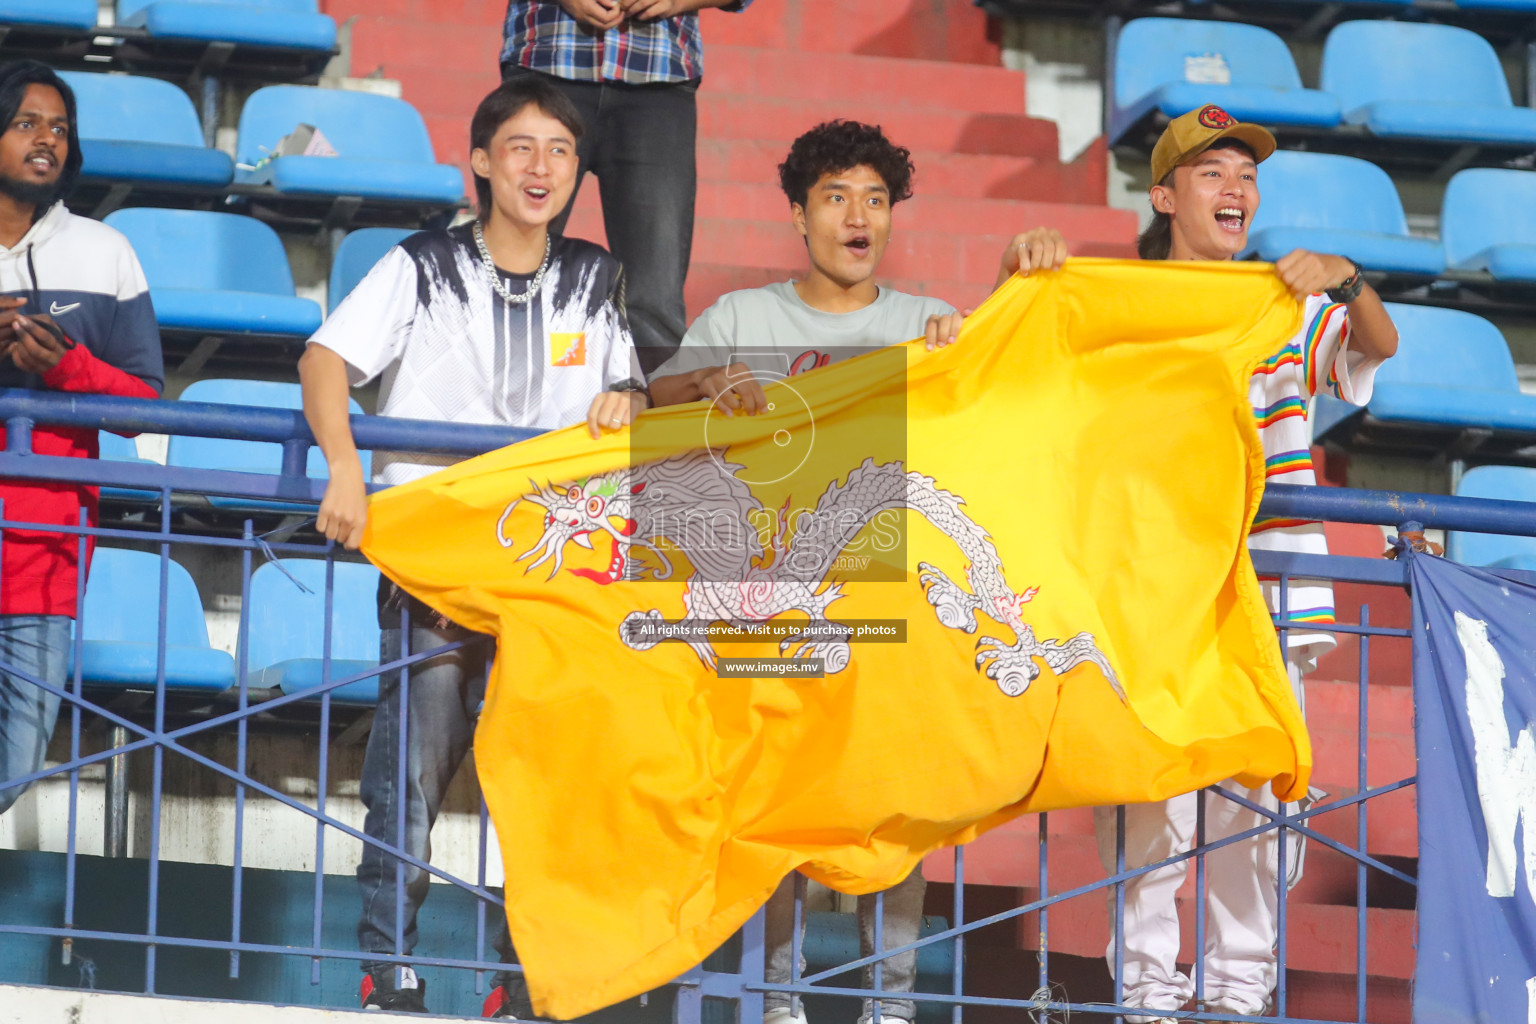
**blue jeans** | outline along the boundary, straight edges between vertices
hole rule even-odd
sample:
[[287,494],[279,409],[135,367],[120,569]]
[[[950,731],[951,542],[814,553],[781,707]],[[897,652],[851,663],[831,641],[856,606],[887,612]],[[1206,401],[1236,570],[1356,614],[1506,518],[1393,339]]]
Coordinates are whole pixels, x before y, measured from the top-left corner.
[[[25,672],[63,690],[66,684],[72,619],[62,615],[0,615],[0,783],[38,771],[42,766],[60,706],[60,698],[14,673]],[[30,787],[30,783],[0,790],[0,813],[4,812]]]
[[[404,791],[400,786],[401,689],[398,671],[381,677],[380,697],[366,748],[359,791],[366,810],[364,833],[394,846],[398,844],[402,798],[405,822],[402,850],[424,861],[430,861],[430,831],[455,774],[471,748],[478,710],[483,699],[492,651],[488,643],[475,643],[413,665],[409,676]],[[396,868],[400,860],[366,843],[357,872],[363,904],[357,932],[361,951],[410,956],[418,939],[417,914],[429,891],[429,874],[409,864],[403,865],[403,924],[396,925]],[[412,625],[411,652],[422,652],[448,643],[484,638],[450,623],[443,629]],[[492,909],[493,943],[503,962],[516,962],[504,917]],[[401,629],[395,628],[381,631],[381,662],[401,658]],[[393,965],[368,962],[365,971]],[[497,977],[497,984],[511,984],[513,977]]]

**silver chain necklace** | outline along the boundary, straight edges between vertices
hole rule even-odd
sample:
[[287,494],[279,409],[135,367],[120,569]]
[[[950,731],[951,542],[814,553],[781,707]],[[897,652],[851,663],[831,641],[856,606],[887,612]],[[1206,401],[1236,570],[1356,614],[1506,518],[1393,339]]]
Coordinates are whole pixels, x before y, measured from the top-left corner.
[[481,224],[477,221],[473,227],[473,233],[478,251],[493,289],[509,304],[519,304],[527,302],[539,289],[549,264],[552,240],[547,233],[543,260],[523,293],[515,296],[506,286],[485,242]]

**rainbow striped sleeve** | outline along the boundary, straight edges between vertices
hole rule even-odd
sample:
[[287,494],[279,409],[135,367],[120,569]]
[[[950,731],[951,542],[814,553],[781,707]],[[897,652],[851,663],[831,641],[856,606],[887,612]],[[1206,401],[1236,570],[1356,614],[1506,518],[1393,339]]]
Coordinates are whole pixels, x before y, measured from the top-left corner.
[[[1331,604],[1313,608],[1287,609],[1285,621],[1289,624],[1307,624],[1330,625],[1336,622],[1335,610]],[[1278,616],[1274,616],[1278,626],[1279,622]]]
[[[1337,380],[1332,358],[1320,361],[1319,354],[1329,333],[1329,328],[1336,324],[1341,330],[1347,322],[1347,310],[1342,303],[1329,303],[1321,308],[1309,327],[1303,349],[1303,375],[1309,394],[1316,394],[1320,390],[1319,373],[1323,374],[1322,386],[1337,390]],[[1319,366],[1320,362],[1326,362],[1326,367]]]
[[1306,402],[1299,397],[1293,396],[1282,399],[1262,409],[1253,409],[1257,425],[1261,429],[1268,427],[1282,420],[1295,417],[1306,417]]
[[1265,461],[1265,470],[1266,478],[1270,478],[1284,474],[1312,468],[1311,453],[1307,450],[1296,450],[1282,453],[1267,457]]
[[[1332,364],[1330,364],[1330,370],[1328,378],[1328,386],[1334,396],[1342,400],[1346,397],[1342,394],[1342,388]],[[1346,319],[1340,330],[1339,349],[1344,350],[1347,346],[1351,328],[1350,320]]]
[[1254,375],[1272,375],[1284,367],[1302,365],[1303,357],[1300,349],[1293,341],[1267,359],[1259,363],[1254,371]]

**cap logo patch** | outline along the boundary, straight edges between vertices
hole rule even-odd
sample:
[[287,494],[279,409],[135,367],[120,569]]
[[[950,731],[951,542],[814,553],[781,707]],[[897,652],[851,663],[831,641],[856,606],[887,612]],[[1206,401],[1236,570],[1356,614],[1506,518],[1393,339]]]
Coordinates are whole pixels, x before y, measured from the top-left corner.
[[1198,120],[1201,125],[1208,128],[1219,130],[1228,128],[1237,124],[1237,120],[1220,107],[1213,105],[1208,105],[1199,112]]

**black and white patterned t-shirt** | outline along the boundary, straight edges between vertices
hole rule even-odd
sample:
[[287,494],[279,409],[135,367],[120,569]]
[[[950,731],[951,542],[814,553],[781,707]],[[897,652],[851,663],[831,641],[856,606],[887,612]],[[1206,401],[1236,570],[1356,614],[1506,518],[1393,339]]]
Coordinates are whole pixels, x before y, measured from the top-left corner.
[[[310,339],[344,358],[354,387],[380,377],[379,414],[397,417],[553,429],[583,421],[593,396],[617,383],[642,378],[624,310],[621,265],[604,248],[583,240],[553,237],[549,265],[540,290],[526,303],[508,304],[492,287],[475,245],[470,224],[449,230],[417,233],[390,250]],[[401,484],[461,460],[455,457],[401,452],[375,452],[374,481]],[[525,291],[533,275],[500,274],[514,296]]]

